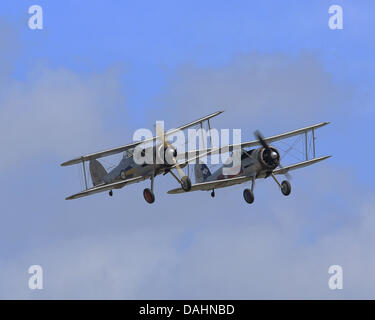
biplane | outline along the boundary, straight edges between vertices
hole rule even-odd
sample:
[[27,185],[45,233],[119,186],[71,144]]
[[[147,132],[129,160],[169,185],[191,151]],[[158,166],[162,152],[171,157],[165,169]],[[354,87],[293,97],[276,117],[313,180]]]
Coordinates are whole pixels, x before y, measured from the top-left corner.
[[[248,203],[254,202],[254,194],[255,180],[272,177],[280,189],[283,195],[288,196],[291,192],[291,188],[289,171],[308,166],[326,159],[331,156],[315,157],[315,130],[329,124],[325,122],[265,138],[258,130],[254,132],[256,140],[217,147],[211,146],[202,150],[189,150],[182,155],[177,153],[177,148],[167,138],[180,130],[184,130],[199,125],[203,130],[203,123],[207,122],[209,131],[211,129],[210,120],[224,111],[219,111],[179,127],[165,132],[156,127],[157,134],[151,138],[126,145],[86,155],[64,162],[60,166],[68,166],[76,164],[82,164],[85,188],[81,191],[66,198],[68,200],[79,198],[108,190],[109,196],[113,196],[113,190],[122,188],[128,185],[150,179],[150,188],[143,189],[143,195],[146,202],[151,203],[155,202],[154,187],[154,180],[156,176],[170,173],[181,186],[167,192],[171,194],[177,194],[195,191],[211,191],[211,197],[215,197],[215,189],[222,188],[251,181],[251,188],[244,189],[243,194],[244,200]],[[282,140],[297,136],[305,136],[305,160],[283,167],[280,162],[281,158],[279,149],[269,144]],[[228,169],[233,165],[233,161],[225,163],[212,174],[206,163],[201,163],[201,158],[217,155],[225,152],[235,154],[240,158],[235,175],[228,174]],[[159,163],[139,164],[134,160],[134,149],[144,144],[152,143],[141,152],[146,152],[149,147],[154,159],[158,156],[164,157],[169,156],[173,161]],[[123,153],[122,159],[109,173],[97,159]],[[190,177],[189,163],[195,161],[194,168],[195,183],[192,184]],[[309,160],[308,139],[309,134],[311,137],[313,157]],[[87,170],[85,165],[88,161],[92,186],[88,188]],[[280,183],[275,175],[285,175],[288,179]],[[186,175],[183,168],[187,166],[188,170]]]

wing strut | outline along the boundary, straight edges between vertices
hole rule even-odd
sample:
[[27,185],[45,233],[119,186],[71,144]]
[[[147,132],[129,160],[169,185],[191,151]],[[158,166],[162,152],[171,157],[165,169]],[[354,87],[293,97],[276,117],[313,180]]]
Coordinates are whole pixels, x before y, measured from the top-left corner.
[[305,158],[306,162],[308,159],[308,137],[307,133],[309,132],[305,131],[305,156],[306,160]]
[[210,120],[209,119],[207,120],[209,132],[210,144],[210,148],[213,148],[212,143],[211,128],[210,124]]
[[83,169],[84,176],[86,191],[88,188],[87,180],[86,171],[85,162],[84,160],[82,161]]
[[315,149],[315,138],[314,127],[312,130],[312,136],[313,150],[313,158],[317,157],[316,156]]
[[[312,143],[312,151],[313,159],[317,158],[316,157],[316,148],[315,139],[316,141],[315,133],[315,129],[314,127],[309,130],[307,130],[304,132],[305,140],[304,142],[305,146],[305,161],[307,161],[309,160],[309,156],[310,146]],[[309,131],[311,131],[311,136],[310,138],[309,136]],[[309,137],[310,139],[310,143],[309,141]]]

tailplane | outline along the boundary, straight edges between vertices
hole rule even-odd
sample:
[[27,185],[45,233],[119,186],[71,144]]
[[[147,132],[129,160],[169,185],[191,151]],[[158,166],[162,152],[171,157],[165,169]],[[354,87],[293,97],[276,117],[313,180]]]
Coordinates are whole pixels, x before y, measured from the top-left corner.
[[92,181],[94,186],[98,185],[102,183],[103,183],[103,179],[107,174],[107,172],[101,163],[95,159],[94,160],[90,160],[89,167]]
[[196,183],[205,182],[211,174],[210,170],[209,169],[206,164],[195,164],[194,171],[195,175],[195,179]]

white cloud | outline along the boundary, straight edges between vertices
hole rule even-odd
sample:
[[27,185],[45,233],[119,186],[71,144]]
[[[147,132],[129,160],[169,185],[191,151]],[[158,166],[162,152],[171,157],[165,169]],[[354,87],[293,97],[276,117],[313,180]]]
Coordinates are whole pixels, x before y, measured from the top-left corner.
[[[375,257],[373,249],[375,220],[372,215],[375,205],[375,199],[364,191],[356,181],[351,181],[357,190],[354,195],[350,188],[339,187],[332,196],[329,189],[333,189],[339,177],[348,181],[350,176],[342,171],[337,173],[330,164],[321,164],[295,175],[293,182],[293,194],[287,198],[283,197],[271,180],[259,181],[256,190],[256,201],[251,207],[242,200],[240,188],[220,190],[213,201],[207,193],[195,193],[162,199],[152,207],[137,202],[135,194],[140,192],[132,189],[124,191],[131,202],[120,197],[118,201],[102,203],[91,207],[89,202],[80,206],[80,214],[74,213],[77,230],[84,230],[84,235],[80,234],[48,244],[43,248],[38,248],[2,265],[2,274],[9,274],[2,283],[0,290],[4,297],[53,298],[282,298],[372,298],[374,279]],[[24,287],[27,277],[20,277],[30,264],[39,263],[45,268],[45,291],[34,293]],[[334,264],[340,264],[344,270],[344,290],[332,292],[328,287],[328,267]],[[62,233],[70,225],[64,218],[58,223]],[[88,219],[97,221],[82,229],[83,223]],[[331,203],[320,201],[329,194]],[[331,187],[319,188],[329,180]],[[346,212],[341,210],[340,201],[347,207]],[[356,201],[349,200],[359,196]]]
[[38,156],[51,154],[63,157],[71,157],[90,151],[104,140],[104,118],[107,113],[112,113],[116,106],[124,103],[124,98],[121,92],[121,84],[118,73],[114,70],[109,70],[103,73],[93,73],[85,76],[79,75],[69,70],[61,68],[55,69],[40,67],[35,70],[25,82],[12,81],[5,86],[1,88],[0,103],[0,147],[7,156],[2,158],[0,170],[18,161],[28,160],[34,156]]
[[[264,126],[269,125],[300,125],[306,121],[321,121],[334,110],[339,110],[351,95],[351,91],[334,83],[331,75],[325,71],[323,65],[315,55],[308,53],[302,53],[295,57],[275,53],[269,54],[252,53],[238,56],[225,65],[212,67],[204,67],[193,64],[186,64],[176,68],[170,79],[170,84],[159,98],[158,102],[162,107],[157,111],[167,116],[168,114],[180,120],[189,119],[221,109],[226,110],[225,121],[215,120],[230,126],[241,126],[260,123]],[[282,124],[279,119],[283,119]]]
[[[353,176],[326,164],[319,164],[294,175],[292,196],[284,198],[271,180],[257,182],[255,203],[250,206],[244,203],[239,186],[219,191],[213,201],[206,192],[162,197],[152,206],[143,203],[140,184],[115,193],[113,201],[105,201],[103,195],[76,202],[58,202],[56,194],[63,199],[61,187],[35,186],[38,190],[29,190],[18,203],[6,203],[17,213],[14,218],[7,212],[8,225],[3,225],[3,254],[9,247],[18,249],[0,262],[0,294],[2,298],[299,298],[372,297],[375,279],[373,271],[375,266],[373,230],[375,226],[373,217],[374,199],[367,195]],[[258,121],[266,126],[284,120],[278,127],[296,122],[321,120],[325,114],[339,107],[341,101],[347,97],[342,88],[336,86],[329,75],[314,56],[306,54],[293,58],[277,54],[262,55],[253,54],[239,57],[227,65],[217,68],[205,68],[189,65],[179,68],[171,80],[171,85],[159,101],[165,106],[161,111],[175,121],[185,121],[223,106],[228,112],[224,120],[232,119],[231,125],[241,126]],[[62,157],[95,149],[103,137],[103,117],[123,101],[118,74],[110,70],[101,74],[80,75],[65,69],[40,67],[23,82],[9,80],[7,72],[1,74],[7,81],[0,89],[0,146],[5,153],[0,164],[0,171],[12,164],[52,153]],[[27,287],[27,269],[32,264],[41,264],[44,269],[44,291],[32,292]],[[328,266],[340,263],[344,269],[344,291],[334,293],[328,289]],[[28,195],[38,197],[31,218],[27,205]],[[169,184],[157,182],[157,198]],[[42,190],[51,192],[51,198],[39,194]],[[10,239],[20,242],[12,246],[6,241]],[[8,224],[15,228],[10,237]]]

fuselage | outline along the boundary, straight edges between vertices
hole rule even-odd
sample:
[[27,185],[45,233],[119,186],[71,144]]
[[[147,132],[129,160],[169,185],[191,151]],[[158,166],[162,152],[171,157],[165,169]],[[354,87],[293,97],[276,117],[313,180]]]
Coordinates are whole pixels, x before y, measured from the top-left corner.
[[[271,147],[273,151],[277,152],[278,160],[270,165],[269,165],[264,154],[264,148],[253,149],[248,151],[244,150],[239,150],[235,151],[240,158],[239,164],[235,165],[237,161],[231,161],[226,163],[213,173],[206,178],[205,181],[212,181],[225,179],[240,176],[247,176],[257,178],[267,177],[278,164],[280,159],[278,152],[274,147]],[[106,175],[102,178],[104,183],[110,183],[121,180],[144,176],[148,177],[155,176],[170,171],[171,165],[167,163],[157,164],[159,163],[149,164],[147,163],[139,164],[134,161],[133,153],[128,151],[123,157],[119,164]],[[236,156],[233,152],[232,157]]]
[[238,166],[234,166],[232,161],[226,164],[225,164],[209,176],[207,178],[205,181],[212,181],[225,179],[232,178],[238,176],[245,176],[257,178],[263,178],[269,175],[272,171],[279,163],[280,157],[278,151],[273,147],[271,147],[273,151],[277,152],[277,158],[273,165],[267,165],[264,160],[263,156],[264,148],[253,149],[248,151],[244,150],[240,150],[240,162]]
[[134,159],[133,153],[133,149],[124,154],[122,159],[119,164],[106,175],[103,179],[103,183],[111,183],[115,181],[122,180],[139,177],[141,176],[146,177],[156,176],[169,170],[169,168],[172,166],[166,162],[162,163],[158,163],[156,160],[156,156],[155,151],[151,146],[150,149],[153,153],[153,164],[145,163],[137,163]]

